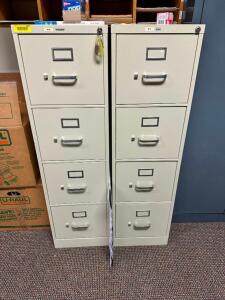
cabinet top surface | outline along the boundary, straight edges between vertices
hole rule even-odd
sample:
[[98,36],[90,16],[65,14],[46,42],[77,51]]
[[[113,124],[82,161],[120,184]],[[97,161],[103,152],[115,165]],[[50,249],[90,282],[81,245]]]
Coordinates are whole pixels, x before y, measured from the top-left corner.
[[[198,33],[203,34],[205,30],[205,25],[201,24],[177,24],[167,25],[145,24],[112,24],[111,29],[112,33],[117,34],[130,34],[134,33],[151,34],[182,34],[180,33],[194,34]],[[20,24],[15,24],[11,26],[13,34],[96,34],[98,28],[101,28],[103,33],[106,34],[108,33],[108,25],[86,24],[71,24],[49,25],[42,25]]]
[[151,34],[180,34],[184,33],[185,34],[194,34],[198,33],[203,34],[205,30],[205,25],[201,24],[177,24],[167,25],[147,24],[113,24],[111,27],[111,32],[115,34],[130,34],[134,33]]
[[43,25],[21,24],[12,24],[11,27],[13,34],[66,34],[96,34],[99,27],[100,28],[101,28],[103,33],[106,34],[108,33],[108,27],[107,25],[85,24],[71,24],[49,25]]

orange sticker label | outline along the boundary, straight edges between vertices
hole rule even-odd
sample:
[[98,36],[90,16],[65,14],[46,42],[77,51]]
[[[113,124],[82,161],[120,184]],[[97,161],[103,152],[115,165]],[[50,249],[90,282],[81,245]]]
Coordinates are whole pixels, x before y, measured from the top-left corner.
[[12,144],[11,141],[10,136],[8,130],[4,129],[0,129],[0,146],[10,146]]

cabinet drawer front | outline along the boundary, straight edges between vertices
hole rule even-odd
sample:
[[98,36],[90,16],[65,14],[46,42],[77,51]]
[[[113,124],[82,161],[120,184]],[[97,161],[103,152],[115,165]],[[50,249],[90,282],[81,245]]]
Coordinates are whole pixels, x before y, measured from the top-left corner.
[[70,162],[66,163],[50,163],[44,164],[44,169],[48,192],[51,205],[66,204],[70,204],[72,205],[80,203],[93,203],[106,202],[106,175],[105,162]]
[[116,204],[116,238],[143,237],[151,237],[162,236],[166,235],[166,232],[168,224],[170,208],[170,203],[160,203],[142,204],[144,203],[136,204],[124,204]]
[[56,238],[63,239],[84,238],[107,237],[107,215],[106,204],[99,204],[97,205],[91,204],[87,205],[62,206],[58,207],[51,207]]
[[97,63],[94,58],[96,35],[84,34],[86,35],[25,35],[19,36],[30,97],[30,100],[33,105],[40,104],[104,104],[103,63]]
[[116,91],[116,100],[118,104],[156,103],[184,103],[188,101],[189,92],[198,37],[197,35],[166,34],[162,35],[136,35],[117,35],[117,63],[116,82],[117,86]]
[[184,121],[186,108],[182,107],[159,107],[155,108],[117,108],[116,113],[116,155],[118,159],[126,159],[133,158],[131,159],[158,158],[178,158],[180,144]]
[[37,133],[40,147],[41,155],[43,160],[64,160],[87,159],[105,159],[105,135],[104,108],[57,108],[55,109],[34,109],[33,111]]
[[171,201],[172,199],[173,186],[175,177],[176,165],[178,164],[175,162],[116,162],[116,202],[152,202]]

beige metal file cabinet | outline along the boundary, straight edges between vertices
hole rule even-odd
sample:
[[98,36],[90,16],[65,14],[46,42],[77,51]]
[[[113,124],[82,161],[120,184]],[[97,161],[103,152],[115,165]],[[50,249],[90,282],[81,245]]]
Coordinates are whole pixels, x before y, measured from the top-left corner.
[[112,25],[112,155],[113,211],[114,235],[114,245],[121,246],[166,244],[168,239],[180,167],[196,77],[205,25],[178,25],[162,26],[138,24],[140,25]]
[[[108,30],[107,26],[85,25],[64,25],[44,26],[22,25],[16,33],[13,28],[13,34],[26,97],[27,105],[40,168],[54,241],[56,247],[96,246],[108,244],[107,215],[107,188],[109,177],[108,115],[108,63],[107,56]],[[104,46],[104,56],[99,62],[95,56],[97,35],[102,32]]]

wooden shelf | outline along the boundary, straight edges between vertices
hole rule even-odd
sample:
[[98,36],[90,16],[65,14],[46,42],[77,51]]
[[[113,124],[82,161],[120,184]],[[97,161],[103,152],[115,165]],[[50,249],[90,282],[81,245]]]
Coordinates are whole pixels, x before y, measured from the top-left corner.
[[156,23],[157,17],[157,13],[169,12],[173,12],[174,16],[174,23],[180,23],[181,21],[181,15],[180,13],[183,9],[184,4],[183,0],[153,0],[149,1],[145,0],[135,0],[136,4],[136,17],[134,14],[134,18],[137,23]]
[[7,23],[22,22],[31,22],[37,20],[55,20],[59,21],[62,20],[62,9],[61,0],[54,0],[54,4],[52,0],[0,0],[0,21]]
[[112,23],[132,23],[133,21],[133,0],[122,0],[124,1],[116,0],[89,0],[87,1],[86,2],[86,16],[87,20],[102,20],[109,24]]
[[[181,22],[180,17],[181,16],[180,12],[183,8],[183,0],[122,0],[86,0],[85,7],[85,15],[82,13],[82,20],[94,20],[98,21],[101,20],[107,23],[117,23],[156,22],[156,14],[159,12],[174,12],[174,21],[178,23]],[[36,20],[45,20],[62,21],[62,0],[0,0],[0,24],[10,24],[16,22],[27,22],[31,23]]]
[[104,21],[109,24],[114,23],[132,23],[133,21],[132,15],[131,14],[129,15],[91,15],[90,20],[94,20],[97,21],[101,20]]
[[175,7],[157,7],[151,8],[137,7],[136,10],[138,12],[144,13],[155,12],[174,12],[179,10],[179,8]]
[[37,5],[37,1],[35,0],[28,0],[30,1],[24,0],[1,0],[0,3],[0,20],[10,20],[14,21],[25,20],[35,20],[39,18],[38,10]]

